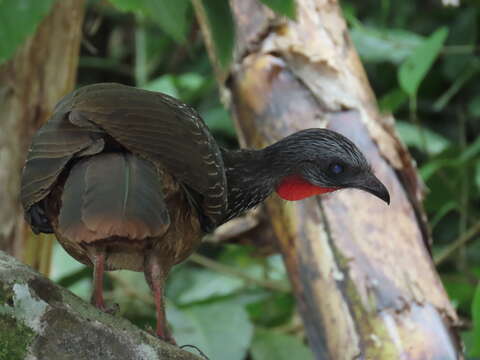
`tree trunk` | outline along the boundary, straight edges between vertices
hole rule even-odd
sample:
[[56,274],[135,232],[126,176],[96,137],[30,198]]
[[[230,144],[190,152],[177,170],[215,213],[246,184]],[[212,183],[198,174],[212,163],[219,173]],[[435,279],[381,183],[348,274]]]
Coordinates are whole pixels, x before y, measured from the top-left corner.
[[20,179],[27,149],[32,135],[48,118],[59,98],[73,89],[77,67],[84,8],[84,0],[62,0],[55,3],[49,16],[44,19],[34,34],[19,49],[10,61],[0,66],[0,185],[0,248],[35,267],[47,271],[49,265],[51,241],[29,240],[29,232],[23,220],[23,211],[19,201]]
[[0,251],[0,358],[11,360],[74,360],[200,360],[197,356],[164,342],[133,325],[126,319],[105,314],[6,254]]
[[[375,99],[358,56],[351,42],[340,8],[335,0],[297,0],[297,21],[293,22],[274,14],[257,0],[230,0],[236,24],[236,47],[233,65],[227,70],[215,67],[224,99],[229,99],[242,143],[251,147],[262,147],[303,128],[326,127],[342,133],[355,142],[367,156],[378,176],[388,186],[392,201],[390,207],[361,191],[347,190],[294,203],[286,203],[275,196],[267,202],[267,208],[292,282],[311,346],[318,359],[389,359],[442,360],[463,358],[455,330],[458,320],[435,270],[428,249],[429,236],[422,206],[423,186],[417,175],[410,156],[395,134],[392,118],[379,115]],[[194,4],[203,30],[208,38],[209,33],[201,2],[196,0]],[[214,50],[209,46],[216,65]]]

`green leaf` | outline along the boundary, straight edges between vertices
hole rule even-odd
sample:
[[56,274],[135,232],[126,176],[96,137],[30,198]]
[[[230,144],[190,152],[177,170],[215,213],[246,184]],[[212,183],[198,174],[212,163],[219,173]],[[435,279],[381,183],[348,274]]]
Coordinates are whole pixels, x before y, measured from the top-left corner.
[[390,29],[378,28],[371,26],[366,26],[359,24],[354,26],[350,32],[351,38],[363,61],[375,63],[382,62],[390,62],[394,64],[399,64],[412,54],[415,49],[424,41],[424,37],[409,31],[398,29]]
[[149,82],[142,87],[143,89],[153,91],[161,92],[169,95],[178,99],[179,95],[178,90],[175,84],[175,80],[173,75],[168,74],[159,77]]
[[413,52],[400,67],[398,71],[398,77],[401,88],[410,96],[415,96],[418,90],[420,84],[433,64],[439,53],[448,34],[448,28],[442,27],[436,31],[420,45]]
[[478,117],[480,117],[480,95],[476,95],[472,97],[468,105],[468,112],[469,112],[471,116]]
[[475,175],[474,180],[475,178],[475,184],[478,190],[480,191],[480,161],[478,161],[475,165]]
[[[455,80],[460,73],[464,71],[465,68],[471,60],[473,56],[476,42],[477,26],[476,20],[477,18],[477,10],[473,7],[468,7],[457,14],[454,24],[451,26],[449,35],[445,46],[451,45],[455,47],[461,47],[465,50],[460,53],[448,53],[444,56],[443,67],[444,74],[451,80]],[[467,50],[469,45],[471,50]]]
[[466,83],[476,76],[479,71],[480,73],[480,60],[472,56],[469,60],[468,63],[464,63],[462,70],[455,79],[452,84],[438,99],[433,105],[433,109],[438,112],[442,111],[449,103],[453,97],[457,95],[465,86]]
[[440,208],[436,207],[435,210],[435,215],[431,218],[430,222],[431,224],[431,228],[434,229],[441,221],[444,217],[452,211],[457,209],[457,203],[454,201],[444,201],[446,202],[442,202],[442,204]]
[[291,293],[273,293],[268,296],[258,301],[253,302],[247,305],[247,309],[254,323],[270,327],[282,325],[290,319],[294,309],[295,302]]
[[241,279],[230,276],[209,270],[186,265],[183,266],[171,276],[168,282],[167,295],[178,305],[186,305],[197,302],[209,300],[230,295],[236,292],[245,286],[245,282]]
[[461,337],[466,349],[466,353],[468,357],[465,359],[470,360],[478,360],[478,356],[480,356],[480,342],[478,338],[476,338],[476,335],[474,331],[464,331],[466,332],[461,332]]
[[231,118],[229,113],[221,105],[216,107],[209,109],[202,113],[202,117],[205,121],[210,130],[215,133],[220,133],[226,136],[234,138],[236,136],[236,132]]
[[459,274],[453,273],[442,275],[442,281],[451,301],[457,304],[456,308],[464,312],[468,313],[471,309],[470,309],[475,293],[476,288],[474,282],[473,285],[471,279],[467,279],[466,277]]
[[432,176],[436,174],[436,172],[443,168],[452,167],[458,167],[459,165],[456,159],[437,159],[439,160],[435,160],[427,162],[426,164],[421,167],[419,171],[421,176],[424,181],[428,181]]
[[314,358],[310,349],[306,346],[297,338],[282,334],[276,333],[272,331],[257,329],[255,335],[251,350],[253,360],[289,360],[293,359],[304,360],[313,360]]
[[205,98],[205,93],[204,88],[208,85],[206,77],[198,73],[192,72],[186,72],[176,77],[176,84],[179,91],[181,100],[187,103],[193,103],[195,100]]
[[176,42],[184,42],[188,28],[187,14],[190,4],[190,0],[177,0],[173,1],[169,0],[108,0],[119,9],[123,11],[139,14],[154,21],[164,32],[173,38]]
[[385,94],[379,101],[379,106],[382,112],[394,112],[398,110],[408,99],[406,93],[399,88],[396,88]]
[[253,331],[253,327],[250,322],[247,314],[243,307],[230,302],[226,301],[203,305],[197,305],[179,310],[170,304],[167,304],[167,317],[172,326],[174,337],[179,344],[191,344],[196,346],[202,350],[208,358],[214,360],[218,359],[239,360],[245,359],[252,337]]
[[472,143],[462,152],[458,158],[458,162],[461,164],[467,162],[471,160],[479,154],[480,154],[480,137],[477,137],[473,143]]
[[15,51],[26,39],[30,35],[35,32],[36,28],[43,19],[50,11],[54,0],[4,0],[0,2],[0,64],[8,60],[13,55]]
[[434,155],[439,153],[445,150],[450,145],[450,141],[444,137],[437,133],[424,127],[420,131],[419,127],[413,124],[402,121],[397,121],[395,125],[398,132],[399,132],[401,139],[408,145],[406,146],[415,147],[420,150],[423,150],[425,144],[426,149],[429,154]]
[[142,11],[143,9],[143,0],[109,0],[109,2],[120,10],[126,12],[135,12]]
[[296,18],[296,7],[295,0],[259,0],[274,11],[282,15],[286,16],[293,20],[297,19]]
[[143,0],[147,12],[147,16],[151,17],[161,28],[177,42],[184,42],[188,28],[187,25],[187,11],[190,4],[190,0]]
[[472,310],[471,308],[472,313],[473,327],[473,339],[474,347],[468,350],[469,356],[480,356],[480,284],[478,284],[475,293],[472,304]]
[[201,0],[207,18],[216,54],[219,60],[220,65],[225,68],[229,65],[232,59],[234,44],[234,39],[235,35],[234,30],[234,23],[233,18],[229,4],[229,2],[225,0]]

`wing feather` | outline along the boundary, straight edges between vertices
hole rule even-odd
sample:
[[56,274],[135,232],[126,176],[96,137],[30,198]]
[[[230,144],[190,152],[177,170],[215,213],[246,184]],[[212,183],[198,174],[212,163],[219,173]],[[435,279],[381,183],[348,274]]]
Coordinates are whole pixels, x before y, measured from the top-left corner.
[[226,180],[220,150],[199,115],[190,107],[166,95],[115,84],[98,84],[80,89],[72,101],[70,119],[72,123],[80,125],[93,124],[106,132],[127,149],[136,154],[166,167],[176,179],[203,196],[202,210],[215,223],[219,222],[227,204]]
[[53,116],[35,136],[27,160],[22,179],[22,202],[26,210],[47,196],[62,172],[74,158],[97,154],[104,150],[105,140],[112,138],[129,151],[160,166],[165,167],[174,178],[196,194],[192,198],[199,199],[199,207],[211,225],[216,225],[221,221],[227,207],[226,179],[220,150],[203,121],[194,109],[167,95],[138,89],[118,84],[105,83],[83,87],[63,98],[57,105]]
[[32,205],[38,202],[48,195],[59,176],[73,157],[80,154],[87,154],[91,155],[102,151],[104,144],[99,133],[92,132],[78,127],[64,120],[65,114],[60,113],[56,113],[53,118],[42,127],[36,134],[33,139],[31,147],[28,152],[21,183],[21,201],[26,211],[28,211]]

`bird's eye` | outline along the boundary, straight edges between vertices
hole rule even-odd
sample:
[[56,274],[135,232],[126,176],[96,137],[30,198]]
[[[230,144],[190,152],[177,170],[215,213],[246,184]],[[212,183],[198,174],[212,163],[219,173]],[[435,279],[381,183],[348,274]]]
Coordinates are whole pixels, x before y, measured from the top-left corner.
[[330,166],[330,170],[333,174],[337,175],[342,173],[344,170],[344,166],[343,166],[340,164],[335,163]]

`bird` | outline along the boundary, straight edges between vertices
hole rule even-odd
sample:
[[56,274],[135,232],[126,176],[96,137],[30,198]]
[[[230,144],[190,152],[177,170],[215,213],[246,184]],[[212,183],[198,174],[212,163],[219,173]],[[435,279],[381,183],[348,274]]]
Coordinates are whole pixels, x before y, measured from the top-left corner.
[[203,236],[229,220],[260,204],[273,193],[288,201],[294,201],[347,188],[364,190],[389,204],[390,194],[384,184],[378,179],[361,151],[348,139],[339,133],[322,128],[300,130],[262,149],[246,149],[230,150],[219,146],[196,110],[169,95],[115,83],[101,83],[81,87],[67,95],[57,104],[50,119],[33,136],[22,174],[20,198],[25,212],[25,218],[34,233],[53,233],[66,251],[78,261],[93,268],[92,304],[104,311],[109,311],[103,296],[103,272],[121,269],[143,272],[153,294],[157,321],[155,333],[160,338],[175,345],[165,314],[164,287],[167,276],[172,267],[188,258],[199,246]]

